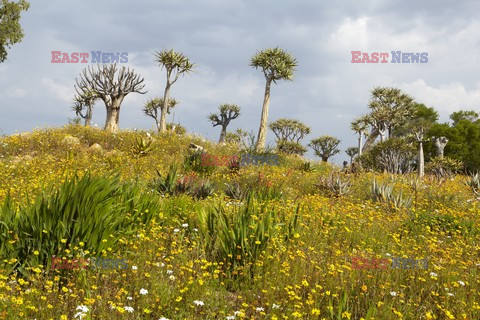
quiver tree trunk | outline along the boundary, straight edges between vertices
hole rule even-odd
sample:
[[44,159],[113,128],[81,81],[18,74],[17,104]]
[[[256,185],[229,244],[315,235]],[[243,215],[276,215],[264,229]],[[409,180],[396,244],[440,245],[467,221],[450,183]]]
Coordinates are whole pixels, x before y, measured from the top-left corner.
[[223,143],[225,140],[226,135],[227,131],[227,126],[222,126],[221,135],[220,133],[219,143]]
[[168,104],[170,97],[170,90],[171,84],[167,82],[167,84],[165,88],[164,97],[164,101],[163,105],[161,109],[160,120],[160,132],[164,133],[165,131],[166,133],[166,118],[168,106]]
[[[363,133],[361,133],[359,134],[358,143],[358,157],[361,157],[362,153],[362,143]],[[353,157],[352,158],[353,160]]]
[[270,100],[270,91],[272,79],[270,77],[266,82],[265,92],[264,96],[264,100],[262,110],[260,125],[257,139],[256,150],[260,151],[264,149],[266,143],[267,127],[268,116]]
[[107,131],[112,132],[116,132],[118,131],[118,127],[119,117],[120,112],[119,108],[109,108],[108,110],[107,108],[107,113],[105,125],[104,129]]
[[421,141],[419,142],[418,159],[418,175],[419,177],[423,177],[424,175],[424,157],[423,146],[423,142]]

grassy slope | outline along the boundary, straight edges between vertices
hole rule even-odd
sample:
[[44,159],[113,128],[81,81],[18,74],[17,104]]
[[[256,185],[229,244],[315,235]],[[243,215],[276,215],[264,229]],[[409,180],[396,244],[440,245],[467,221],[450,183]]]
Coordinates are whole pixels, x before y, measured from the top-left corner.
[[[300,160],[284,158],[280,167],[247,167],[232,175],[226,168],[219,168],[209,178],[216,187],[216,195],[204,200],[196,200],[183,196],[162,199],[162,212],[151,226],[135,238],[121,239],[122,244],[106,252],[107,257],[126,258],[133,270],[70,271],[68,281],[62,282],[55,272],[33,274],[30,279],[7,278],[0,275],[0,319],[59,319],[62,315],[71,320],[79,304],[88,306],[87,316],[93,319],[169,319],[223,319],[236,313],[236,319],[469,319],[480,319],[478,222],[479,204],[460,177],[442,183],[426,180],[417,193],[417,199],[409,210],[391,210],[384,204],[372,202],[369,190],[373,174],[363,174],[352,177],[353,185],[349,195],[337,198],[316,191],[314,184],[332,169],[326,165],[317,163],[315,172],[304,172],[298,169]],[[155,168],[165,174],[169,164],[182,162],[190,141],[205,146],[212,154],[237,155],[237,147],[212,145],[190,136],[156,136],[152,151],[144,157],[135,156],[131,151],[136,138],[146,135],[141,132],[120,132],[113,136],[98,130],[70,126],[66,128],[38,130],[23,136],[18,135],[1,138],[0,144],[0,201],[9,192],[17,203],[25,204],[27,193],[32,200],[35,193],[61,184],[67,174],[87,172],[100,175],[116,170],[124,180],[137,180],[146,185],[155,175]],[[301,205],[300,225],[290,240],[284,242],[282,234],[276,234],[255,264],[254,276],[235,280],[206,248],[205,213],[220,202],[229,208],[233,207],[222,191],[225,183],[232,181],[281,189],[284,195],[267,204],[279,215],[293,216],[297,205]],[[354,256],[383,258],[398,256],[418,259],[429,258],[428,270],[352,270],[351,260]],[[416,195],[411,185],[412,177],[377,175],[376,179],[382,181],[393,179],[397,191],[402,190],[407,197]],[[78,137],[82,144],[71,147],[61,142],[67,134]],[[87,148],[94,143],[99,143],[105,151],[95,153]],[[148,295],[139,294],[141,288],[148,289]],[[134,308],[132,314],[125,310],[125,305]],[[204,306],[195,304],[195,299],[204,302]],[[82,248],[70,248],[71,252],[79,252]]]

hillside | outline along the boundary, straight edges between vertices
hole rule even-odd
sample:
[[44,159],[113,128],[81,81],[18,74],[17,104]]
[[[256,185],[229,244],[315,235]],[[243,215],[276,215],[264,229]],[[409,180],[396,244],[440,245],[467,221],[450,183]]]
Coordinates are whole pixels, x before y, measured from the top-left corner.
[[[62,128],[49,128],[0,138],[0,319],[337,319],[479,319],[480,198],[474,189],[475,177],[462,175],[441,176],[428,174],[420,181],[415,174],[394,175],[366,172],[346,173],[328,163],[318,162],[305,163],[301,158],[266,151],[265,155],[279,157],[278,165],[206,166],[201,164],[201,153],[190,150],[191,143],[203,147],[206,153],[218,156],[240,156],[248,152],[233,144],[213,144],[195,136],[124,131],[113,134],[93,128],[70,125]],[[54,257],[67,261],[59,267]],[[78,263],[89,260],[84,270]]]

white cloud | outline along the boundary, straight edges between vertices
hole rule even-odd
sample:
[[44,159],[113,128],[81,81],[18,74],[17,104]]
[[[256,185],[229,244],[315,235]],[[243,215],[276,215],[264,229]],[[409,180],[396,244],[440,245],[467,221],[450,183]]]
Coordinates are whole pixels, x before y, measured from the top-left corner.
[[447,119],[449,115],[455,111],[462,110],[480,110],[480,82],[478,83],[476,88],[468,91],[463,84],[458,82],[454,82],[440,85],[437,87],[430,86],[422,79],[418,79],[410,83],[402,83],[397,86],[414,97],[418,101],[423,103],[428,106],[433,107],[438,110],[443,119]]
[[75,91],[70,83],[69,84],[68,86],[58,84],[53,80],[49,78],[42,78],[42,83],[56,98],[65,102],[71,102],[75,93]]

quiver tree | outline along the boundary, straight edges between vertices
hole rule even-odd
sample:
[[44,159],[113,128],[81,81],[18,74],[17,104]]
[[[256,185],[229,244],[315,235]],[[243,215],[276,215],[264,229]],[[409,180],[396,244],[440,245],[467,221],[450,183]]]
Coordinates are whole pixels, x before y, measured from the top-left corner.
[[163,103],[160,114],[160,132],[166,132],[166,116],[168,108],[168,103],[170,100],[170,93],[171,87],[178,79],[180,75],[191,72],[193,70],[194,64],[189,61],[188,57],[180,53],[173,50],[163,50],[160,52],[155,52],[155,59],[160,65],[162,69],[165,68],[166,72],[166,84],[164,92]]
[[256,146],[257,151],[264,149],[266,143],[267,127],[268,115],[270,100],[270,89],[272,81],[275,85],[277,80],[293,80],[293,73],[294,69],[297,65],[297,60],[290,54],[277,47],[275,48],[270,48],[259,51],[251,58],[250,66],[261,69],[265,77],[266,81],[262,111]]
[[316,156],[321,157],[322,161],[327,162],[329,158],[339,153],[341,151],[337,148],[341,141],[335,137],[326,135],[312,140],[309,145],[313,149]]
[[28,2],[24,0],[21,0],[17,2],[6,0],[2,0],[0,3],[0,62],[4,62],[7,57],[7,53],[6,49],[11,47],[14,44],[19,42],[24,38],[24,34],[19,21],[20,21],[21,12],[28,10],[29,6]]
[[345,152],[350,158],[350,164],[352,164],[353,160],[353,159],[358,153],[359,148],[357,147],[350,147],[346,149]]
[[217,114],[212,113],[207,117],[212,123],[213,127],[220,125],[222,129],[220,134],[219,143],[224,143],[227,132],[227,127],[232,119],[236,119],[240,114],[240,107],[234,104],[223,104],[219,106],[219,113]]
[[143,94],[147,93],[140,91],[144,88],[143,79],[131,69],[123,67],[119,70],[115,64],[109,65],[97,66],[97,70],[89,67],[83,70],[80,76],[80,80],[76,79],[76,88],[77,92],[80,96],[84,96],[93,91],[99,99],[104,101],[107,115],[104,130],[112,132],[116,132],[118,128],[120,109],[122,103],[126,95],[133,92]]
[[409,121],[408,125],[406,126],[413,135],[415,139],[418,144],[418,176],[423,178],[424,174],[424,152],[423,148],[424,138],[426,132],[438,118],[438,114],[433,108],[429,108],[422,104],[414,103],[414,113],[413,117]]
[[[159,97],[148,100],[145,104],[143,109],[142,109],[145,114],[146,115],[152,117],[155,121],[158,133],[159,132],[161,132],[161,121],[159,111],[160,110],[164,107],[164,99],[162,98],[157,98]],[[170,98],[167,107],[166,113],[170,115],[171,109],[173,109],[179,103],[176,99],[172,98]]]
[[[74,103],[71,110],[75,111],[76,115],[84,119],[84,126],[91,126],[91,121],[93,114],[93,108],[95,103],[98,98],[97,94],[93,90],[83,92],[79,93],[74,97]],[[76,90],[78,88],[75,86]]]
[[290,154],[298,154],[303,155],[307,150],[300,144],[300,140],[302,140],[306,135],[310,134],[311,129],[300,121],[294,119],[290,119],[282,118],[270,123],[269,127],[271,131],[272,130],[276,137],[276,142],[278,150],[285,153]]
[[351,122],[351,128],[357,135],[358,133],[358,149],[357,147],[358,152],[358,156],[362,156],[362,148],[363,136],[367,136],[368,132],[369,124],[369,120],[368,116],[364,115],[355,119]]
[[449,140],[445,137],[444,136],[438,137],[433,136],[431,139],[434,147],[435,147],[436,156],[442,158],[444,157],[444,149],[447,144]]
[[394,132],[395,128],[404,124],[413,116],[414,110],[413,98],[404,93],[400,89],[392,88],[387,88],[377,87],[372,90],[369,105],[371,111],[369,115],[369,122],[372,128],[370,133],[363,147],[363,151],[366,151],[375,141],[380,134],[381,141],[385,141],[387,138],[391,137]]

